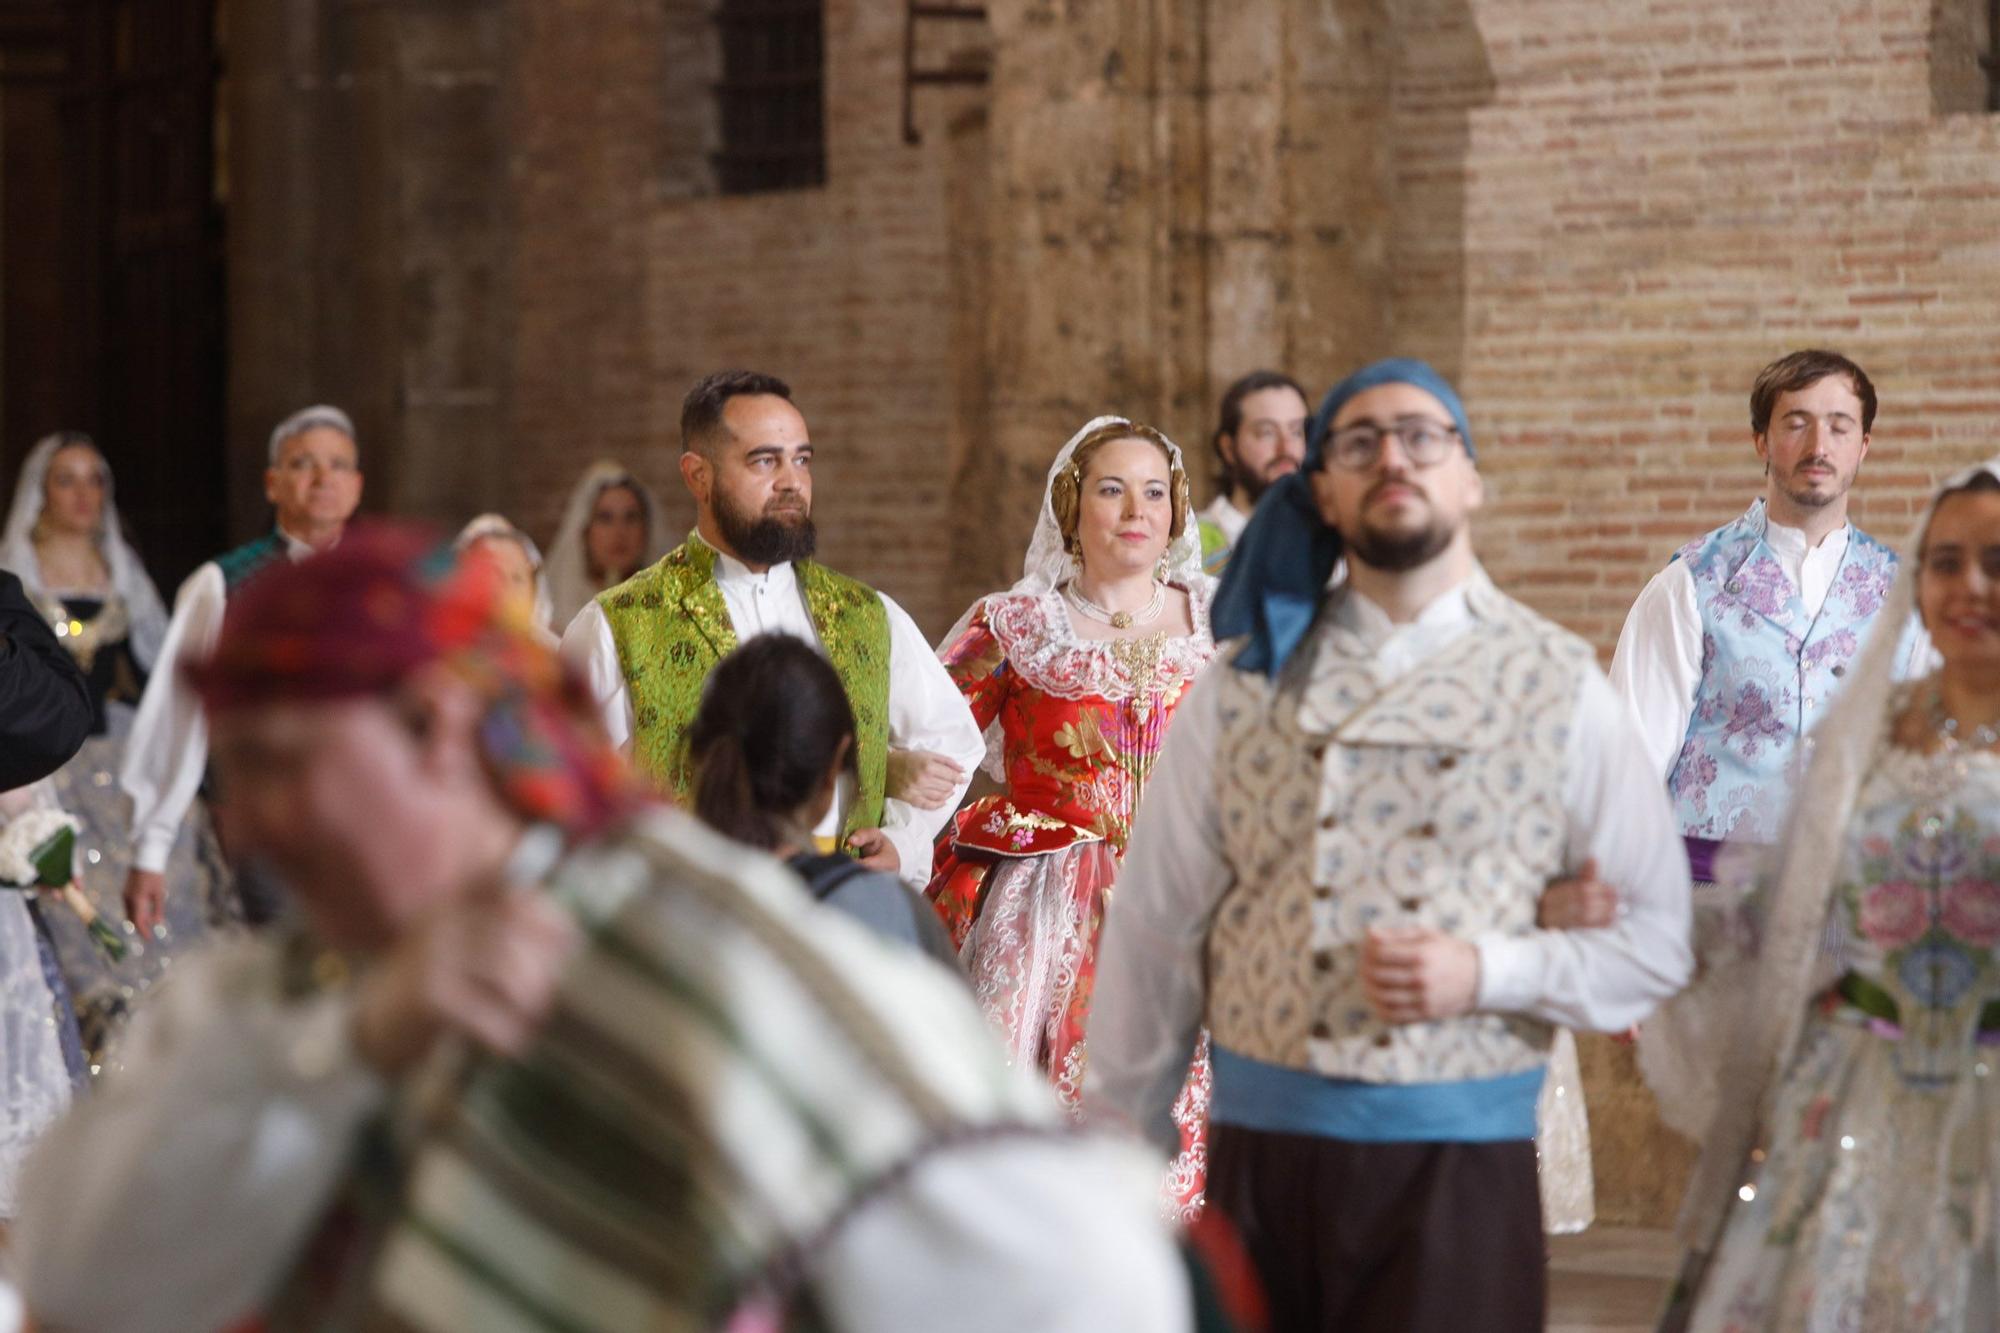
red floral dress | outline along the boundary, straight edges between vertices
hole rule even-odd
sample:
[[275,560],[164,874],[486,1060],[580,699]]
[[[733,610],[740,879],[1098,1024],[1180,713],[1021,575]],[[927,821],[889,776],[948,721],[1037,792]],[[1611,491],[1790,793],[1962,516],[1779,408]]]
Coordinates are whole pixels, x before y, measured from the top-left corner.
[[[983,599],[942,659],[989,738],[988,769],[1005,782],[1005,791],[969,802],[939,840],[929,895],[960,948],[978,1000],[1007,1040],[1012,1058],[1047,1072],[1065,1105],[1076,1108],[1085,1070],[1084,1038],[1103,918],[1141,796],[1179,700],[1214,653],[1205,595],[1191,593],[1192,635],[1160,638],[1140,650],[1077,637],[1061,593],[1005,593]],[[1174,1213],[1185,1221],[1198,1213],[1205,1172],[1205,1129],[1209,1076],[1205,1038],[1173,1113],[1183,1141],[1166,1186]]]

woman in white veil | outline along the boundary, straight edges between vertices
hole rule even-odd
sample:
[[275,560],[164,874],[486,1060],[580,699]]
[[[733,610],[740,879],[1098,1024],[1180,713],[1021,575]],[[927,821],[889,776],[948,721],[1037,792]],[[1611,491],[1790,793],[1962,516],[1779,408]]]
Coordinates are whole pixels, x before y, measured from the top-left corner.
[[553,603],[553,627],[559,635],[591,599],[660,559],[671,546],[658,499],[633,472],[613,461],[600,461],[590,465],[571,492],[543,568]]
[[[65,430],[40,439],[23,463],[0,540],[0,564],[18,574],[31,601],[49,621],[87,679],[96,713],[94,733],[67,766],[38,785],[37,802],[56,804],[79,820],[78,855],[82,888],[104,921],[125,924],[122,889],[131,856],[125,801],[116,779],[132,717],[149,673],[157,669],[168,618],[155,585],[123,533],[108,465],[88,434]],[[176,844],[167,872],[176,884],[163,939],[130,939],[129,955],[120,963],[107,959],[71,912],[47,911],[41,919],[81,1018],[83,1043],[96,1061],[138,992],[161,975],[169,952],[201,937],[228,910],[220,904],[218,865],[204,822],[189,820]]]
[[[27,593],[55,621],[57,616],[55,605],[66,593],[100,601],[111,593],[124,605],[120,619],[129,630],[132,653],[141,672],[152,671],[165,635],[168,617],[157,588],[124,535],[115,501],[110,469],[89,434],[65,430],[43,437],[29,453],[20,471],[0,545],[0,566],[17,574]],[[87,586],[67,586],[44,577],[41,548],[66,536],[49,513],[50,470],[60,453],[66,462],[95,469],[102,497],[94,532],[86,534],[101,564],[100,580]],[[129,709],[122,721],[129,724]]]
[[[2000,827],[2000,458],[1951,477],[1917,527],[1871,640],[1830,716],[1808,741],[1811,756],[1756,934],[1756,961],[1719,1066],[1717,1110],[1681,1216],[1689,1260],[1661,1329],[1985,1330],[2000,1327],[2000,1051]],[[1927,679],[1898,683],[1904,626],[1919,611],[1942,663]]]
[[502,574],[518,593],[538,635],[552,645],[558,641],[552,598],[542,553],[526,534],[499,513],[484,513],[469,521],[454,540],[454,550],[464,553],[478,547],[487,549],[500,565]]
[[[1208,623],[1215,582],[1204,573],[1180,449],[1156,430],[1122,418],[1100,416],[1072,437],[1054,459],[1022,576],[1008,591],[979,599],[949,637],[939,655],[988,736],[988,769],[1004,789],[966,805],[942,837],[929,894],[958,944],[979,1000],[1019,1063],[1039,1068],[1074,1108],[1085,1060],[1083,1035],[1103,915],[1141,794],[1178,702],[1216,649]],[[1206,1061],[1200,1059],[1176,1109],[1184,1144],[1167,1183],[1171,1205],[1184,1218],[1198,1209],[1205,1168]]]

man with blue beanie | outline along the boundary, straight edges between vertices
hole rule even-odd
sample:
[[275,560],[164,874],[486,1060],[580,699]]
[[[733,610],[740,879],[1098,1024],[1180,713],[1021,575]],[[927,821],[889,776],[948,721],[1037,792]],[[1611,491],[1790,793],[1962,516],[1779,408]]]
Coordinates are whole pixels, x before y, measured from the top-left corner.
[[[1581,640],[1498,592],[1473,555],[1468,520],[1485,499],[1468,420],[1453,388],[1426,363],[1398,358],[1369,366],[1332,389],[1313,419],[1305,468],[1271,488],[1234,554],[1213,611],[1217,638],[1233,640],[1183,703],[1141,809],[1100,957],[1086,1098],[1103,1115],[1129,1119],[1161,1146],[1173,1141],[1170,1107],[1199,1026],[1208,1024],[1215,1054],[1207,1201],[1239,1228],[1269,1290],[1274,1333],[1542,1328],[1546,1281],[1534,1144],[1536,1102],[1555,1029],[1625,1030],[1688,979],[1688,879],[1669,808],[1628,715]],[[1535,918],[1544,886],[1591,862],[1620,892],[1621,915],[1602,929],[1539,930]],[[1326,587],[1343,554],[1348,578]]]

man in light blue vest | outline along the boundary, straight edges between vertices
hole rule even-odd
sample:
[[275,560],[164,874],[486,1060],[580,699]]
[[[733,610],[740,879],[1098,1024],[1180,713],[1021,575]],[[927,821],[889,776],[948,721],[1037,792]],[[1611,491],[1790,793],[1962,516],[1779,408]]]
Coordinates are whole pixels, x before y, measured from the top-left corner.
[[[1778,839],[1798,773],[1813,746],[1809,733],[1827,708],[1883,604],[1895,570],[1894,551],[1847,523],[1849,492],[1868,451],[1878,398],[1868,376],[1856,363],[1835,352],[1809,348],[1784,356],[1759,372],[1750,395],[1751,438],[1765,469],[1765,490],[1745,514],[1681,547],[1636,600],[1621,633],[1609,677],[1635,714],[1650,761],[1666,782],[1694,882],[1694,939],[1701,980],[1656,1012],[1639,1033],[1638,1061],[1666,1124],[1693,1139],[1703,1137],[1716,1110],[1712,1052],[1728,1039],[1732,1000],[1753,962],[1739,955],[1741,895],[1715,881],[1738,882]],[[1717,869],[1725,843],[1745,870]]]
[[1759,372],[1749,401],[1753,443],[1767,473],[1764,492],[1741,517],[1684,545],[1642,591],[1623,627],[1609,676],[1634,710],[1648,751],[1669,789],[1697,883],[1712,881],[1714,856],[1722,842],[1775,843],[1805,736],[1821,716],[1872,625],[1896,570],[1894,552],[1846,521],[1850,489],[1867,454],[1878,398],[1861,367],[1839,353],[1810,349],[1790,353]]

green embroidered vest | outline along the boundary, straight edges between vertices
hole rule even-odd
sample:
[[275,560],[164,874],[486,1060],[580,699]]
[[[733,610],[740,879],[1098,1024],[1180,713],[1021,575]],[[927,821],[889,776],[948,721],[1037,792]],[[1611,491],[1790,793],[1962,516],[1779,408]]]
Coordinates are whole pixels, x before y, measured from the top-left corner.
[[1201,544],[1203,572],[1213,577],[1220,577],[1227,564],[1232,548],[1230,541],[1220,526],[1209,519],[1198,519],[1198,528]]
[[[635,727],[632,750],[635,761],[685,803],[693,779],[684,748],[710,669],[738,645],[727,608],[714,577],[715,552],[692,536],[658,563],[597,597],[609,624],[632,701]],[[883,810],[887,756],[890,644],[887,615],[878,593],[809,559],[793,566],[821,646],[842,681],[856,720],[857,791],[844,832],[880,826]]]

